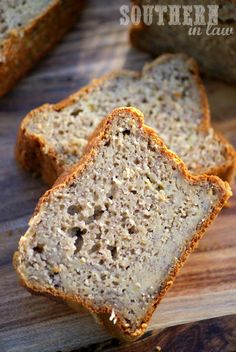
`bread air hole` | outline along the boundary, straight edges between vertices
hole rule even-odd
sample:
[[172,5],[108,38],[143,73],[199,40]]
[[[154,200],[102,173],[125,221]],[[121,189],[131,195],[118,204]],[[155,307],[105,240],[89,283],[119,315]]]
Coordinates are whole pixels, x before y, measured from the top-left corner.
[[148,103],[148,101],[146,97],[143,97],[142,99],[142,103]]
[[68,207],[67,211],[69,215],[75,215],[75,214],[80,212],[82,209],[83,208],[79,205],[72,205]]
[[134,234],[136,231],[136,229],[134,225],[132,225],[128,230],[129,234]]
[[116,246],[112,246],[108,245],[107,248],[109,250],[110,250],[113,261],[114,260],[118,259],[117,258],[118,252],[117,251],[117,247]]
[[97,243],[93,245],[89,252],[89,254],[91,254],[97,252],[101,249],[101,244],[99,243]]
[[43,245],[38,243],[34,248],[33,246],[33,250],[36,252],[41,254],[41,252],[42,254],[44,250],[44,246]]
[[78,109],[73,110],[71,113],[72,116],[76,116],[80,114],[82,111],[83,113],[83,110],[78,108]]
[[126,135],[130,135],[130,130],[128,129],[126,129],[122,131],[123,135],[125,136]]
[[93,218],[94,216],[94,220],[99,220],[104,212],[104,210],[102,210],[101,206],[95,206],[94,213]]
[[76,251],[75,249],[75,254],[79,252],[82,248],[83,244],[83,236],[87,231],[88,230],[84,229],[83,230],[78,227],[75,227],[70,230],[70,233],[72,237],[76,237],[75,243]]

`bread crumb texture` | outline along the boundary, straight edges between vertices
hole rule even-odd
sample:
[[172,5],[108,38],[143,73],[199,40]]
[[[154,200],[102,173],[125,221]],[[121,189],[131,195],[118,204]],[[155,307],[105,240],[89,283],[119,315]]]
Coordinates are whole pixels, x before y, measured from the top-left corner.
[[44,10],[48,7],[48,5],[54,2],[51,0],[39,0],[35,1],[29,0],[4,0],[0,2],[0,40],[6,37],[10,31],[16,29],[20,29],[29,22],[37,16]]
[[[131,334],[146,328],[147,315],[154,309],[154,303],[163,289],[172,279],[170,275],[174,272],[185,252],[188,252],[197,233],[202,231],[214,214],[218,212],[229,195],[224,183],[214,176],[193,177],[184,175],[186,172],[181,161],[165,148],[154,132],[142,127],[140,113],[133,109],[118,109],[104,122],[97,135],[91,143],[90,149],[74,172],[68,176],[43,197],[25,235],[21,238],[15,262],[17,270],[26,286],[36,291],[46,290],[60,296],[72,295],[97,312],[105,307],[109,310],[109,321],[115,325],[119,322],[125,328],[129,327]],[[120,84],[117,78],[113,84]],[[73,115],[65,114],[73,120]]]
[[[76,163],[81,156],[90,136],[98,124],[112,109],[122,106],[133,106],[141,110],[145,117],[145,123],[155,129],[168,147],[181,157],[191,172],[196,173],[209,173],[217,168],[223,167],[228,162],[232,164],[235,156],[227,143],[216,135],[209,125],[208,105],[203,88],[199,82],[196,65],[192,60],[185,56],[179,55],[165,55],[145,67],[142,74],[132,73],[125,70],[97,81],[69,99],[69,100],[57,105],[47,105],[31,113],[22,123],[21,130],[27,139],[36,138],[41,141],[43,155],[54,155],[53,162],[57,162],[59,172]],[[19,138],[19,160],[29,168],[35,163],[26,160],[30,157],[29,147],[21,152],[21,141]],[[123,142],[118,140],[117,144]]]

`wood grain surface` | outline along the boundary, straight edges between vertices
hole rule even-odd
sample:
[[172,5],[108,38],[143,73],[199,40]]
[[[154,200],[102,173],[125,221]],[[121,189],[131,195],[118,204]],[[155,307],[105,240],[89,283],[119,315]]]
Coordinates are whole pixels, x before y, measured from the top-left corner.
[[158,334],[148,333],[142,338],[131,344],[124,344],[116,340],[110,340],[103,343],[93,344],[85,348],[81,348],[73,352],[135,352],[139,351],[144,352],[211,352],[236,352],[236,316],[228,316],[226,317],[211,319],[195,323],[191,323],[175,327],[165,329]]
[[[128,28],[119,25],[119,7],[124,1],[89,0],[87,6],[74,28],[52,52],[6,96],[0,99],[0,352],[44,352],[71,351],[91,345],[112,340],[103,328],[95,323],[87,313],[76,313],[66,306],[41,297],[32,296],[19,286],[11,261],[19,239],[27,227],[27,222],[33,211],[39,197],[47,189],[42,180],[34,178],[20,169],[14,160],[14,145],[18,126],[23,116],[31,109],[45,102],[56,102],[78,89],[91,79],[111,70],[121,68],[140,69],[146,61],[151,61],[151,57],[130,47],[128,40]],[[148,333],[167,327],[200,320],[229,315],[236,314],[236,196],[230,202],[230,207],[224,209],[201,243],[198,250],[192,255],[171,289],[153,316]],[[236,88],[214,81],[205,81],[210,102],[214,125],[236,145]],[[195,324],[187,327],[181,327],[176,330],[185,334],[185,328],[195,333]],[[196,352],[215,351],[209,344],[210,348],[191,350]],[[166,340],[162,332],[158,337],[160,342]],[[150,349],[140,349],[137,341],[136,350],[145,351],[153,351]],[[130,351],[135,350],[119,347],[118,351]],[[172,327],[165,336],[171,336]],[[172,349],[181,352],[186,350]],[[164,351],[172,351],[169,347]]]

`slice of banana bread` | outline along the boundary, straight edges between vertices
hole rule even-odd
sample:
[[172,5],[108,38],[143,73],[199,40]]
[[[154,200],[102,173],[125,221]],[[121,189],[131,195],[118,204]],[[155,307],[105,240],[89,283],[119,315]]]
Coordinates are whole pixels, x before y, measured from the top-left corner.
[[31,68],[33,64],[49,50],[65,33],[72,25],[78,16],[84,0],[39,0],[35,1],[29,0],[4,0],[0,2],[0,97],[4,94],[15,84],[17,80]]
[[143,125],[143,116],[138,110],[131,108],[121,108],[113,111],[111,115],[103,121],[92,138],[82,159],[68,174],[60,177],[54,187],[41,198],[26,234],[21,238],[18,251],[14,257],[14,264],[23,284],[30,290],[37,293],[60,298],[75,307],[81,304],[99,317],[110,330],[118,336],[128,338],[135,338],[143,333],[154,310],[167,290],[172,284],[178,270],[196,245],[208,226],[218,213],[231,194],[228,184],[215,176],[191,176],[182,162],[175,154],[168,150],[153,130]]
[[16,151],[17,158],[26,169],[36,172],[41,173],[45,181],[52,184],[59,174],[67,168],[78,161],[91,133],[104,116],[118,106],[133,106],[140,109],[144,114],[146,119],[146,124],[154,128],[170,149],[177,153],[183,160],[191,171],[196,174],[201,173],[216,174],[229,181],[232,177],[235,166],[235,152],[232,146],[214,132],[210,125],[207,98],[202,84],[198,75],[197,65],[193,60],[181,55],[164,55],[152,63],[145,66],[142,73],[123,71],[110,74],[98,80],[56,105],[45,105],[29,113],[23,121],[20,126]]

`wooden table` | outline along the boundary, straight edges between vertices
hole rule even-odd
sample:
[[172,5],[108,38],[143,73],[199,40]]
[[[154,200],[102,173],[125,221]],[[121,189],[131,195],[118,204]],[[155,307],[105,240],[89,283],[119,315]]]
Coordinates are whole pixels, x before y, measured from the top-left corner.
[[[160,346],[163,351],[221,352],[236,351],[236,197],[232,198],[230,208],[225,209],[203,239],[198,250],[193,254],[177,279],[175,284],[153,317],[149,330],[142,339],[128,346],[111,339],[104,329],[98,326],[88,314],[77,314],[65,306],[42,297],[33,297],[18,285],[11,263],[12,254],[16,250],[19,237],[24,233],[27,223],[40,195],[47,189],[40,179],[35,179],[17,166],[13,154],[17,128],[23,116],[31,109],[45,102],[57,102],[87,83],[91,79],[111,70],[120,68],[141,69],[144,63],[151,60],[149,55],[131,48],[128,42],[128,28],[119,25],[119,7],[124,1],[91,0],[74,29],[64,39],[44,60],[6,96],[0,99],[0,352],[104,351],[158,351]],[[210,101],[214,125],[221,131],[236,145],[236,88],[214,81],[205,81]]]

